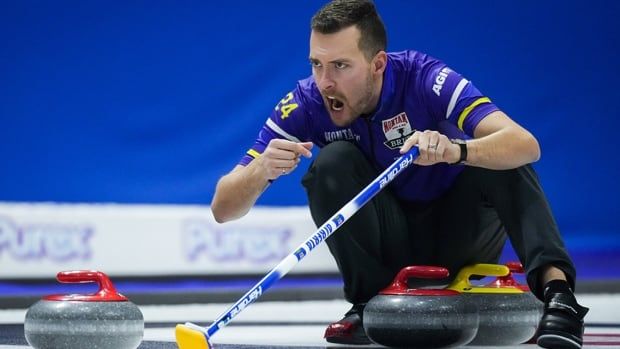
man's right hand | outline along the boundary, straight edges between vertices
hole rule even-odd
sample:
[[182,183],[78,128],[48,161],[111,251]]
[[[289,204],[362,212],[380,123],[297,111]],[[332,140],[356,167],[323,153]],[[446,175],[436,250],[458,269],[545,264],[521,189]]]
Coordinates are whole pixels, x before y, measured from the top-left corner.
[[313,142],[306,142],[298,143],[283,139],[272,139],[262,154],[256,160],[264,172],[267,179],[274,180],[283,175],[291,173],[296,168],[300,161],[300,155],[310,159],[312,155],[311,150],[313,146]]
[[230,221],[244,216],[250,209],[267,186],[269,180],[273,180],[294,170],[300,161],[300,155],[309,158],[313,155],[310,150],[313,146],[312,142],[297,143],[282,139],[272,139],[261,155],[252,161],[246,166],[238,165],[229,173],[221,178],[218,182],[211,206],[214,218],[219,223]]

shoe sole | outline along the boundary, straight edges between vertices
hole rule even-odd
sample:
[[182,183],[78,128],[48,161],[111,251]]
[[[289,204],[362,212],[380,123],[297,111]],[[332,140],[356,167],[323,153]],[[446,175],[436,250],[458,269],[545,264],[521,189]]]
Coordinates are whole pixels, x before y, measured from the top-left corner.
[[537,342],[538,346],[549,349],[581,349],[582,345],[579,343],[569,338],[560,335],[552,334],[543,334],[538,337]]

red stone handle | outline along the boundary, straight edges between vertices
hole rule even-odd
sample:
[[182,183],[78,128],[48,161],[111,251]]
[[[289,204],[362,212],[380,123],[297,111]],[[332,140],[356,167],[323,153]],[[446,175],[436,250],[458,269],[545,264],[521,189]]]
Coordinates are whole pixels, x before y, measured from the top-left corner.
[[408,279],[414,277],[414,278],[429,279],[441,279],[445,278],[449,276],[449,272],[446,268],[434,266],[409,266],[402,269],[397,275],[395,279],[400,282],[406,284]]
[[57,274],[57,280],[62,283],[87,283],[94,282],[98,284],[99,288],[97,292],[93,294],[81,295],[83,294],[61,295],[53,295],[44,297],[45,300],[62,301],[79,301],[102,302],[125,301],[129,300],[124,296],[119,294],[108,276],[102,272],[91,270],[76,270],[74,271],[62,271]]
[[509,269],[511,273],[517,273],[522,274],[524,273],[524,269],[521,263],[516,261],[512,261],[507,263],[506,264],[506,265]]
[[409,278],[432,279],[441,279],[449,277],[449,272],[446,268],[434,266],[408,266],[399,271],[391,285],[381,291],[380,294],[389,295],[423,295],[430,296],[453,295],[459,294],[458,292],[442,289],[409,289],[407,282]]

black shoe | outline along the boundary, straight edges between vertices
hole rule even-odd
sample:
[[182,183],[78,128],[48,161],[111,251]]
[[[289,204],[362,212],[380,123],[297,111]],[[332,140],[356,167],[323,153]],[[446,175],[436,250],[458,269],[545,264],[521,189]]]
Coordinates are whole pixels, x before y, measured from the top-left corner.
[[540,347],[558,349],[580,349],[582,346],[582,341],[584,330],[584,323],[583,319],[589,309],[578,304],[572,292],[567,285],[557,288],[557,284],[545,288],[545,305],[544,312],[537,331],[537,343]]
[[345,314],[344,318],[337,322],[330,324],[325,331],[324,337],[329,343],[345,344],[360,345],[371,344],[371,342],[366,335],[363,326],[363,310],[366,304],[356,304]]

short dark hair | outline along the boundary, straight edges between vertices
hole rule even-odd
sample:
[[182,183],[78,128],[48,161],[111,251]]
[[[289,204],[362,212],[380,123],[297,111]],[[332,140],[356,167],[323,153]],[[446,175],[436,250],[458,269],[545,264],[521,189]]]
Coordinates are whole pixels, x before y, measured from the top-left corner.
[[369,0],[333,0],[325,5],[312,17],[311,24],[311,30],[324,34],[331,34],[354,25],[360,30],[360,39],[358,43],[358,47],[369,61],[380,51],[385,51],[387,46],[387,37],[385,27],[379,15],[373,2]]

